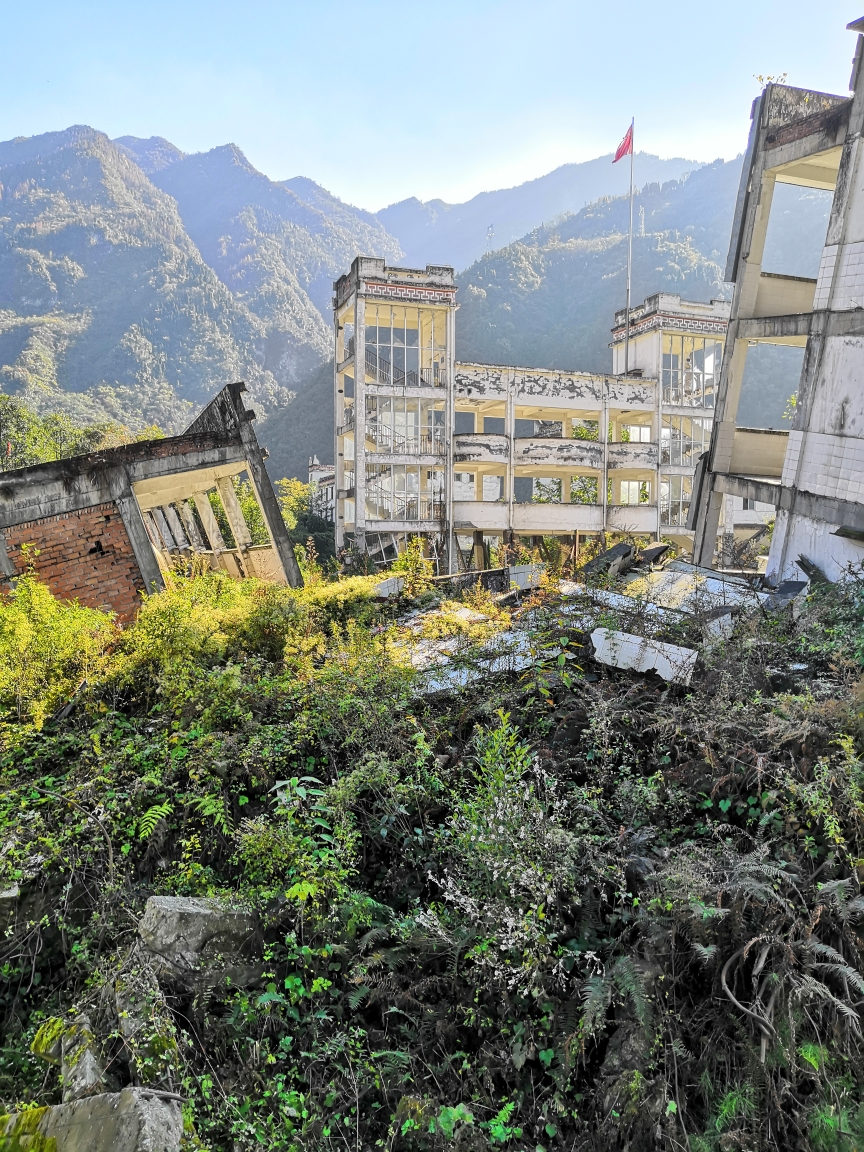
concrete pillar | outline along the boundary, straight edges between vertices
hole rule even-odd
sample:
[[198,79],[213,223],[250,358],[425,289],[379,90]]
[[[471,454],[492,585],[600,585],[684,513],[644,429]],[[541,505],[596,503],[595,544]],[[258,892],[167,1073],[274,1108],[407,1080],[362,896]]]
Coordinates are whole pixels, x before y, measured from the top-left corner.
[[188,500],[181,500],[179,504],[180,515],[188,538],[193,548],[197,552],[205,551],[205,546],[202,538],[190,504]]
[[230,477],[222,477],[217,480],[217,488],[237,545],[239,549],[248,548],[252,543],[252,538],[245,520]]
[[473,535],[472,564],[473,568],[477,571],[484,570],[487,566],[486,561],[484,539],[482,530],[474,530]]
[[194,494],[193,499],[211,548],[214,554],[227,551],[227,547],[206,492],[199,492]]
[[354,434],[355,456],[354,463],[355,511],[354,546],[359,553],[365,553],[365,533],[366,529],[365,498],[366,462],[365,443],[365,300],[358,294],[355,312],[355,382],[354,387],[355,427]]
[[506,489],[504,495],[507,501],[508,509],[508,528],[512,536],[513,520],[515,465],[515,402],[516,382],[512,370],[508,370],[507,377],[507,391],[505,411],[505,433],[507,437],[508,455],[504,484]]
[[179,546],[175,540],[161,508],[155,506],[151,511],[153,518],[163,542],[165,549],[170,552],[177,551]]
[[602,389],[602,405],[599,418],[599,431],[602,448],[602,467],[598,481],[601,491],[598,495],[602,506],[602,532],[606,534],[608,514],[608,432],[609,418],[608,395],[608,380],[604,378]]
[[191,550],[182,525],[175,509],[172,504],[166,504],[162,509],[176,543],[181,550]]

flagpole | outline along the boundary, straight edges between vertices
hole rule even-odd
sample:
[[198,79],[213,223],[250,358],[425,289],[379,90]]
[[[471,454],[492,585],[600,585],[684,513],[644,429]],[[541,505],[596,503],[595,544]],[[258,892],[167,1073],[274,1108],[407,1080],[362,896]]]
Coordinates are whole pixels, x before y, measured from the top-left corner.
[[635,116],[631,121],[630,174],[629,232],[626,295],[625,346],[625,376],[629,371],[629,353],[632,258],[633,224],[633,207],[634,187],[633,166],[635,146],[634,137]]

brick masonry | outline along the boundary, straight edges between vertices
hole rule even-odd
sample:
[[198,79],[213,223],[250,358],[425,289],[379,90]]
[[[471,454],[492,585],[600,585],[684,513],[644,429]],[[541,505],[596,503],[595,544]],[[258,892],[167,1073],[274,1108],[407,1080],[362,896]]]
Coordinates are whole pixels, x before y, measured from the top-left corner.
[[[113,611],[123,621],[133,618],[141,601],[140,592],[144,590],[144,585],[130,541],[118,510],[112,501],[87,509],[21,524],[2,530],[9,559],[20,574],[31,566],[57,597],[77,600],[83,605]],[[23,555],[21,545],[31,545],[40,554]]]

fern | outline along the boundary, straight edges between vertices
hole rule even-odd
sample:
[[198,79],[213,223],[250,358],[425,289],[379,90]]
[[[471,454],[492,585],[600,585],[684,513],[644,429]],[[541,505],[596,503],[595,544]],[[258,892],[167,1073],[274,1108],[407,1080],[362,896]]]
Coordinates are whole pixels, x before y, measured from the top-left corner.
[[150,807],[138,821],[138,837],[142,840],[150,839],[160,821],[166,818],[174,811],[173,805],[169,800]]
[[583,983],[582,992],[585,1003],[583,1019],[583,1027],[586,1033],[590,1034],[604,1021],[607,1010],[611,1002],[612,983],[606,975],[598,975],[590,978]]
[[616,962],[612,970],[612,978],[620,993],[631,1002],[639,1024],[644,1025],[650,1018],[650,1006],[646,996],[643,976],[637,969],[630,957],[622,956]]
[[220,794],[213,794],[198,798],[192,801],[192,807],[197,810],[200,815],[212,818],[215,827],[227,835],[233,833],[233,821],[226,805],[224,797]]

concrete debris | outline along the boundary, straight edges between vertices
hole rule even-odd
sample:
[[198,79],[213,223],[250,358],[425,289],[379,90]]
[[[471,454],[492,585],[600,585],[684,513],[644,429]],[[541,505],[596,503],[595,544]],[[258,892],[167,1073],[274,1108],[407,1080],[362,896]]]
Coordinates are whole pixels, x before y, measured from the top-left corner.
[[658,571],[631,573],[620,591],[626,596],[647,601],[658,606],[694,616],[702,616],[718,608],[742,610],[770,605],[771,596],[743,578],[725,575],[681,561],[674,560]]
[[139,947],[133,951],[132,961],[115,981],[115,1004],[120,1033],[123,1037],[126,1053],[134,1084],[172,1089],[172,1066],[178,1055],[174,1025],[154,972],[143,949]]
[[[539,586],[540,577],[546,566],[542,564],[530,564],[528,565],[515,565],[505,568],[463,572],[431,579],[431,586],[441,594],[454,593],[474,588],[479,583],[484,590],[494,593],[506,593],[512,588],[523,590]],[[377,599],[394,599],[401,595],[405,582],[402,576],[390,576],[374,586],[374,593]]]
[[546,565],[542,563],[534,564],[512,565],[508,568],[509,575],[509,587],[523,591],[540,587],[541,578],[546,570]]
[[64,1029],[61,1038],[61,1071],[63,1086],[63,1099],[65,1103],[104,1093],[116,1084],[109,1083],[97,1038],[92,1029],[89,1017],[82,1015],[71,1021]]
[[585,576],[606,574],[611,577],[619,576],[630,569],[636,561],[636,549],[634,545],[624,542],[620,542],[597,556],[583,566],[579,571]]
[[60,1065],[64,1103],[106,1092],[117,1086],[114,1078],[107,1075],[100,1045],[87,1015],[82,1014],[72,1019],[53,1017],[43,1022],[33,1039],[31,1046],[32,1053],[49,1064]]
[[255,969],[241,962],[257,941],[257,926],[253,914],[243,908],[233,908],[216,899],[181,897],[153,896],[148,899],[144,915],[138,925],[139,936],[157,976],[186,980],[199,974],[220,971],[239,984],[248,982],[253,976]]
[[645,673],[652,671],[668,682],[684,685],[689,685],[698,656],[695,650],[601,627],[591,633],[595,659],[599,662],[611,666]]
[[5,931],[14,920],[20,895],[20,888],[16,883],[11,886],[1,891],[0,892],[0,932]]
[[137,1088],[127,1088],[118,1093],[105,1093],[52,1107],[34,1108],[15,1114],[0,1117],[0,1149],[44,1149],[51,1152],[179,1152],[183,1133],[183,1120],[180,1097]]
[[374,588],[374,594],[377,599],[385,600],[398,597],[401,593],[405,583],[404,577],[392,576],[378,583]]

